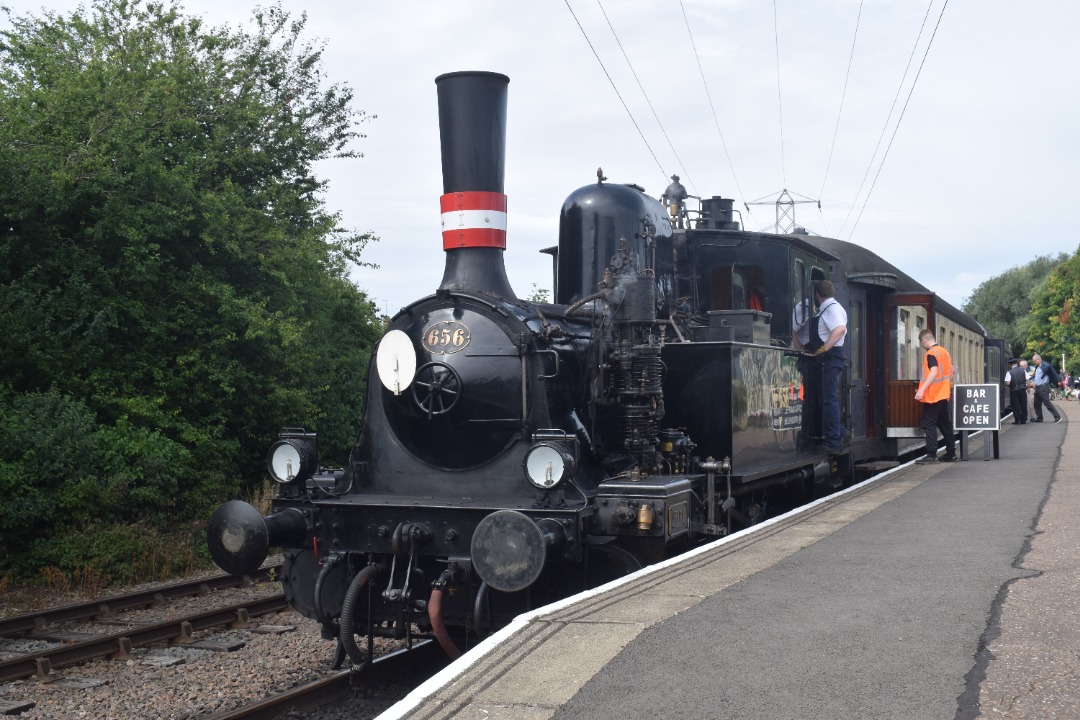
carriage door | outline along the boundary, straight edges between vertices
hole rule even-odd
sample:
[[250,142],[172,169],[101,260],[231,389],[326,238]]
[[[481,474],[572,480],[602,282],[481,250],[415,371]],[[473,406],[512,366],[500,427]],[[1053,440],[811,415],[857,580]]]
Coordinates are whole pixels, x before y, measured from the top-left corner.
[[919,335],[925,328],[934,331],[934,295],[926,293],[898,293],[888,297],[885,306],[886,337],[885,350],[887,438],[924,437],[921,429],[922,405],[913,398],[917,392],[924,352],[919,342]]
[[868,410],[872,406],[871,387],[867,365],[868,349],[866,345],[868,334],[867,319],[868,293],[853,282],[850,286],[850,294],[847,311],[848,317],[847,335],[844,346],[848,357],[848,381],[850,409],[849,420],[853,438],[863,438],[874,435],[873,426],[869,421],[870,416]]

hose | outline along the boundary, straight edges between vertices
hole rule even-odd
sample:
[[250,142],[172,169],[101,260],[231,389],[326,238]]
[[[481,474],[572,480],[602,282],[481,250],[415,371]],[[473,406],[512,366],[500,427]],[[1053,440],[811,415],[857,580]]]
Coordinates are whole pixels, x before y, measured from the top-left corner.
[[379,571],[379,565],[368,565],[354,576],[344,599],[340,620],[340,633],[339,638],[353,664],[359,666],[363,666],[369,663],[370,659],[366,652],[360,650],[355,641],[354,632],[354,614],[356,605],[362,592],[371,578],[375,577]]
[[324,582],[330,571],[340,563],[343,555],[337,554],[333,554],[325,561],[320,569],[314,588],[313,602],[313,606],[316,618],[324,627],[331,627],[331,621],[326,615],[322,605],[322,589]]
[[451,659],[457,659],[462,654],[447,632],[441,616],[441,606],[444,593],[443,588],[452,575],[449,570],[444,572],[433,588],[427,606],[428,614],[430,623],[437,640],[442,648]]
[[474,630],[479,638],[483,639],[487,634],[484,628],[481,615],[487,598],[488,586],[487,582],[482,582],[477,592],[473,610],[473,618]]

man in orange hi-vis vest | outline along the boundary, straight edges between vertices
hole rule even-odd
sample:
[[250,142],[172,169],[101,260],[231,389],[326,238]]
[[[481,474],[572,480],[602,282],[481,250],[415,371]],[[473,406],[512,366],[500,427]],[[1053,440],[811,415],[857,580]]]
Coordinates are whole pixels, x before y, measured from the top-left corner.
[[926,329],[919,334],[920,343],[925,351],[922,378],[914,399],[923,403],[923,415],[921,426],[925,434],[925,456],[917,460],[918,463],[937,463],[937,431],[939,427],[945,442],[945,454],[941,460],[945,462],[953,462],[957,461],[953,428],[949,408],[953,375],[951,359],[947,351],[937,343],[933,331]]

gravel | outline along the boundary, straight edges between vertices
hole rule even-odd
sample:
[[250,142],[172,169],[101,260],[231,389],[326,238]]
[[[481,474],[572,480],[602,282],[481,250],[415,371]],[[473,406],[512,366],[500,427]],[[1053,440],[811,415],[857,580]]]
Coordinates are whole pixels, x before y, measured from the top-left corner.
[[[281,626],[268,633],[222,628],[195,633],[194,641],[209,641],[223,645],[243,643],[243,647],[234,651],[201,649],[183,645],[160,645],[136,649],[129,660],[99,660],[55,671],[55,681],[45,683],[32,678],[0,685],[0,702],[32,701],[36,706],[16,716],[23,720],[103,720],[141,718],[156,720],[175,720],[206,717],[329,675],[336,643],[321,639],[319,625],[290,610],[252,619],[263,626]],[[355,688],[348,699],[336,705],[309,712],[290,711],[281,717],[328,720],[372,718],[405,694],[405,688],[391,687],[373,691]],[[264,597],[281,591],[278,583],[263,583],[247,588],[214,592],[205,597],[184,599],[161,609],[119,615],[114,622],[128,619],[152,623],[183,613],[210,609],[236,596]],[[0,639],[0,660],[19,643]],[[94,627],[95,632],[119,632],[123,625],[108,628]],[[376,653],[389,649],[391,643],[376,642]],[[64,629],[87,631],[91,626],[74,624]]]

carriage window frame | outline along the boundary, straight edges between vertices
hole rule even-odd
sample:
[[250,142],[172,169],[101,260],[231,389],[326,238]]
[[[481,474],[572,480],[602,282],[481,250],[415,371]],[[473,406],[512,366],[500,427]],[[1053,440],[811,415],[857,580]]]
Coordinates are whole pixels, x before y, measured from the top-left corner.
[[865,349],[862,341],[863,337],[863,301],[856,300],[851,303],[851,313],[849,318],[848,337],[844,343],[849,349],[851,364],[851,371],[853,379],[862,379],[864,375]]
[[795,258],[792,267],[792,274],[791,283],[792,297],[789,298],[791,310],[791,334],[793,338],[795,334],[795,311],[802,303],[806,302],[809,308],[809,304],[807,294],[807,276],[804,261],[800,258]]

